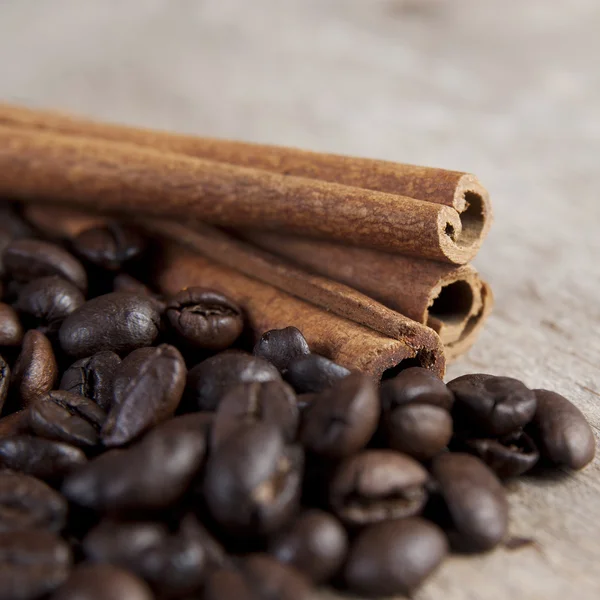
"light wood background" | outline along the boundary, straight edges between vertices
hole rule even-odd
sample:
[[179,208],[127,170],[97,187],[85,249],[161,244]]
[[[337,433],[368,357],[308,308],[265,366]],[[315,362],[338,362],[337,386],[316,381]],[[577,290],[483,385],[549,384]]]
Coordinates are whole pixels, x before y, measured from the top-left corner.
[[[71,109],[103,118],[204,134],[276,143],[474,171],[492,192],[497,222],[475,263],[493,285],[498,307],[473,351],[449,369],[449,378],[473,370],[520,377],[530,386],[551,388],[567,395],[586,413],[597,432],[600,425],[600,183],[600,4],[594,0],[151,0],[44,0],[0,0],[0,99],[34,105]],[[511,551],[501,549],[483,557],[453,557],[417,595],[418,600],[600,599],[600,470],[597,462],[578,476],[517,483],[511,487],[512,535],[536,538],[536,545]]]

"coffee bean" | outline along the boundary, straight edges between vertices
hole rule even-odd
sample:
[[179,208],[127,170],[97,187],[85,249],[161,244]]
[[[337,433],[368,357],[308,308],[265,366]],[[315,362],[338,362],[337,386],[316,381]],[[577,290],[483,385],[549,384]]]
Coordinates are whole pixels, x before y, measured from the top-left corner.
[[57,333],[64,319],[85,303],[85,298],[81,291],[73,284],[57,276],[49,276],[34,280],[24,285],[20,290],[15,307],[20,313],[27,328],[35,328],[47,335],[53,335]]
[[53,243],[32,239],[13,240],[3,251],[3,260],[5,269],[11,277],[18,281],[27,282],[43,277],[55,275],[63,278],[72,283],[82,291],[85,292],[87,288],[87,276],[85,270],[79,261],[63,248]]
[[486,551],[497,545],[506,534],[508,522],[508,504],[504,488],[492,471],[479,459],[471,455],[460,453],[446,453],[434,458],[431,467],[431,472],[439,487],[439,491],[445,503],[452,520],[450,536],[453,546],[462,551]]
[[361,526],[386,520],[408,517],[420,513],[427,499],[426,485],[428,478],[427,472],[418,462],[403,454],[389,450],[367,450],[345,459],[336,470],[329,484],[329,501],[334,512],[341,520],[350,525]]
[[453,421],[447,410],[431,404],[401,404],[392,409],[384,411],[383,426],[387,442],[390,448],[406,454],[421,461],[429,460],[447,446],[452,436],[453,428]]
[[272,424],[279,429],[286,443],[292,443],[295,439],[298,426],[299,414],[294,391],[289,385],[282,381],[269,381],[241,384],[237,385],[225,394],[217,409],[211,435],[211,447],[214,449],[236,432],[242,424],[261,422]]
[[575,405],[561,395],[547,390],[538,389],[534,391],[537,401],[537,411],[529,429],[533,438],[537,443],[542,456],[553,464],[573,469],[581,469],[594,459],[596,447],[596,441],[592,430],[584,416]]
[[24,435],[19,435],[0,439],[0,465],[13,470],[22,472],[47,481],[56,481],[86,462],[86,456],[80,449],[66,443]]
[[18,435],[29,432],[29,415],[28,410],[24,409],[6,416],[0,419],[0,438]]
[[118,355],[110,351],[103,351],[75,362],[63,373],[60,383],[60,389],[84,396],[92,400],[106,412],[111,408],[113,395],[113,381],[121,360]]
[[309,582],[301,573],[292,567],[282,564],[268,555],[255,553],[247,556],[242,563],[242,571],[249,586],[254,592],[254,598],[264,599],[291,600],[309,600],[313,598],[313,591]]
[[454,402],[454,396],[442,380],[429,370],[421,367],[411,367],[402,371],[394,378],[384,381],[381,386],[381,396],[384,409],[391,410],[397,407],[415,403],[433,405],[450,411]]
[[113,292],[130,292],[142,295],[152,296],[153,293],[148,286],[126,273],[118,273],[113,280]]
[[52,533],[42,530],[27,530],[29,531],[0,532],[0,600],[35,600],[53,591],[67,579],[71,566],[71,554],[68,544]]
[[3,202],[0,208],[0,276],[5,276],[5,271],[2,256],[5,248],[15,239],[19,239],[33,237],[34,233],[31,228],[17,213],[12,206]]
[[291,526],[274,537],[269,544],[269,552],[282,563],[288,564],[298,569],[316,583],[326,582],[336,574],[344,562],[348,548],[348,537],[340,522],[332,515],[324,511],[313,509],[305,512],[295,519]]
[[297,393],[304,393],[321,392],[331,387],[335,382],[348,376],[351,372],[344,367],[322,356],[315,354],[303,355],[291,360],[288,364],[286,375],[286,380],[293,386]]
[[241,571],[229,567],[217,570],[209,576],[204,587],[203,600],[221,600],[225,599],[246,600],[258,600],[254,590]]
[[[186,370],[183,358],[175,347],[164,344],[150,350],[145,348],[134,351],[123,361],[119,368],[120,377],[128,377],[128,383],[118,390],[118,394],[104,425],[101,434],[103,443],[107,446],[119,446],[127,443],[151,427],[167,419],[173,415],[181,399],[186,381]],[[136,352],[143,357],[141,361],[137,359]]]
[[193,403],[199,410],[214,411],[224,395],[229,389],[238,384],[243,383],[277,381],[281,379],[279,372],[272,364],[262,359],[243,352],[230,350],[218,354],[202,362],[190,369],[187,379],[187,393]]
[[40,480],[20,473],[0,472],[0,532],[33,529],[45,529],[56,532],[60,531],[65,525],[67,514],[67,503],[64,497]]
[[299,440],[305,448],[317,454],[336,459],[343,458],[352,454],[363,448],[370,440],[378,425],[380,414],[380,404],[377,385],[371,377],[356,372],[335,383],[331,388],[317,396],[302,413]]
[[58,369],[51,343],[44,334],[36,330],[28,330],[24,336],[21,350],[14,367],[12,377],[12,385],[18,393],[22,406],[29,406],[37,397],[44,394],[53,389],[58,375]]
[[11,373],[10,368],[7,362],[0,355],[0,415],[2,412],[2,410],[7,397],[11,381]]
[[442,531],[432,523],[420,518],[409,518],[400,520],[388,521],[369,526],[361,531],[351,546],[349,556],[344,569],[344,580],[349,592],[366,596],[395,596],[401,594],[409,596],[440,564],[448,553],[448,544]]
[[310,354],[310,349],[306,340],[302,334],[296,327],[291,326],[281,329],[274,329],[264,333],[254,347],[253,354],[269,361],[277,367],[281,373],[286,372],[289,362],[298,357]]
[[81,447],[94,446],[100,441],[98,434],[106,418],[106,413],[93,401],[83,396],[62,390],[49,392],[35,399],[29,408],[30,427],[33,432],[42,437],[59,440]]
[[300,497],[302,455],[299,448],[286,446],[278,427],[265,423],[256,423],[241,426],[234,435],[223,442],[209,458],[206,468],[203,490],[207,505],[214,519],[229,532],[243,534],[267,534],[275,531],[284,525],[296,511]]
[[533,418],[536,408],[536,399],[534,393],[521,382],[515,379],[506,377],[499,377],[483,374],[473,374],[460,377],[450,382],[448,386],[455,396],[455,403],[454,408],[458,417],[464,419],[474,427],[491,436],[500,436],[508,434],[524,426]]
[[23,330],[17,314],[13,308],[7,304],[0,302],[0,346],[18,346],[21,344],[23,337]]
[[63,586],[52,596],[51,600],[154,600],[154,596],[146,583],[128,571],[111,565],[89,565],[84,563],[77,566]]
[[155,303],[150,297],[124,292],[113,292],[90,300],[65,319],[59,331],[59,340],[64,351],[69,355],[81,358],[103,351],[112,351],[118,354],[126,354],[138,348],[151,345],[159,333],[160,315]]

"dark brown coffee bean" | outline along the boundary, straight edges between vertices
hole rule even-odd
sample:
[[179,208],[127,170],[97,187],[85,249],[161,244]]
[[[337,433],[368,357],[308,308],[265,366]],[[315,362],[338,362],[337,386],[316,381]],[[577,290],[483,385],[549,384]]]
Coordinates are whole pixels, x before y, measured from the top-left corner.
[[448,411],[444,408],[429,404],[410,404],[406,405],[398,405],[394,408],[384,411],[383,424],[386,439],[390,448],[405,453],[418,460],[423,461],[430,459],[446,447],[452,437],[453,427],[453,421]]
[[249,554],[242,563],[242,571],[248,585],[254,594],[253,598],[261,599],[294,600],[311,600],[313,596],[313,590],[308,580],[298,571],[292,567],[282,564],[273,558],[265,554]]
[[225,351],[207,359],[190,369],[187,379],[187,394],[199,410],[214,411],[224,395],[228,390],[238,384],[243,383],[277,381],[281,379],[279,372],[272,364],[262,359],[240,351]]
[[119,356],[113,352],[103,351],[75,362],[63,373],[60,383],[60,389],[84,396],[92,400],[101,407],[104,411],[108,411],[111,407],[113,395],[113,382],[118,368],[121,363]]
[[278,427],[286,443],[292,443],[295,439],[298,426],[299,414],[294,391],[289,385],[282,381],[269,381],[240,384],[226,393],[218,406],[211,433],[211,447],[214,449],[236,432],[239,427],[244,424],[259,422],[268,423]]
[[367,450],[345,459],[336,470],[329,484],[329,500],[334,513],[349,525],[364,525],[392,519],[409,517],[420,513],[427,499],[426,485],[429,473],[417,462],[408,456],[389,450]]
[[317,396],[302,413],[299,439],[305,449],[317,454],[336,459],[351,455],[366,446],[377,428],[380,415],[380,404],[377,386],[372,377],[356,372],[335,383],[331,388]]
[[13,532],[0,532],[0,600],[35,600],[53,591],[67,579],[71,566],[71,554],[68,544],[52,533],[42,530],[30,530]]
[[99,442],[99,432],[106,419],[106,413],[93,401],[83,396],[62,390],[49,392],[35,399],[29,408],[30,427],[33,432],[42,437],[59,440],[81,447],[94,446]]
[[[118,393],[101,433],[103,443],[107,446],[119,446],[129,442],[151,427],[167,419],[173,415],[181,399],[186,381],[186,372],[185,363],[179,351],[173,346],[163,344],[147,352],[148,349],[140,349],[131,353],[122,363],[119,368],[120,377],[127,376],[129,381]],[[137,361],[136,352],[143,356],[143,360]]]
[[57,333],[64,319],[85,303],[85,298],[81,291],[73,284],[57,276],[49,276],[34,280],[24,285],[20,290],[15,307],[20,313],[27,328],[35,328],[47,335],[53,335]]
[[291,326],[281,329],[274,329],[264,333],[254,347],[253,354],[267,360],[276,366],[280,372],[285,372],[290,361],[299,357],[310,354],[310,349],[306,340],[302,334],[296,327]]
[[44,394],[53,389],[58,375],[58,369],[51,343],[44,334],[36,330],[28,330],[24,336],[21,350],[14,367],[12,375],[12,385],[19,395],[21,405],[28,406],[39,396]]
[[113,292],[130,292],[138,294],[152,296],[153,294],[148,286],[126,273],[118,273],[113,280]]
[[444,533],[432,523],[419,517],[378,523],[365,528],[353,542],[344,571],[344,580],[349,592],[366,596],[394,596],[402,594],[409,596],[439,565],[448,553],[448,546]]
[[0,419],[0,438],[18,435],[25,433],[29,433],[29,414],[27,409],[21,410],[6,416]]
[[43,277],[55,275],[68,280],[85,293],[87,286],[87,278],[86,271],[78,260],[61,247],[53,243],[32,239],[13,240],[3,251],[3,260],[5,269],[9,275],[17,281],[26,282]]
[[204,588],[202,600],[222,600],[226,599],[245,600],[262,600],[257,595],[241,571],[229,567],[217,570],[208,577]]
[[154,600],[154,596],[146,583],[128,571],[111,565],[89,565],[84,563],[79,565],[71,574],[65,584],[52,596],[51,600]]
[[302,473],[302,455],[299,448],[287,447],[278,428],[265,422],[240,426],[235,435],[224,441],[209,458],[206,468],[203,490],[207,505],[214,519],[229,532],[243,534],[268,534],[282,527],[291,517],[298,507]]
[[506,534],[508,523],[508,503],[503,486],[491,470],[479,459],[471,455],[460,453],[445,453],[434,458],[431,467],[431,472],[439,487],[439,491],[446,505],[452,521],[450,539],[457,549],[465,551],[486,551],[500,543]]
[[112,351],[118,354],[126,354],[138,348],[151,345],[159,333],[160,315],[155,303],[150,297],[124,292],[113,292],[90,300],[65,319],[59,331],[59,340],[64,351],[69,355],[81,358],[103,351]]
[[402,371],[394,378],[384,381],[381,386],[381,398],[384,409],[391,410],[397,407],[415,403],[433,405],[450,411],[454,402],[454,396],[442,380],[429,370],[421,367],[411,367]]
[[537,408],[535,416],[529,429],[533,438],[537,443],[542,456],[553,464],[573,469],[581,469],[594,459],[596,448],[596,443],[593,431],[584,416],[575,405],[561,395],[547,390],[538,389],[534,391],[537,401]]
[[10,368],[7,362],[0,355],[0,415],[2,412],[2,410],[7,397],[10,386],[11,380],[11,373]]
[[500,436],[508,434],[524,426],[533,418],[536,408],[536,399],[534,393],[518,380],[512,378],[481,374],[464,375],[448,383],[449,389],[454,393],[455,399],[454,407],[457,417],[465,420],[484,433],[491,436]]
[[30,238],[36,236],[31,227],[22,219],[13,206],[3,202],[0,208],[0,276],[4,276],[5,272],[2,256],[5,248],[15,239]]
[[131,379],[132,375],[138,373],[142,367],[147,361],[152,359],[156,354],[156,349],[152,346],[140,348],[128,354],[115,371],[113,381],[113,396],[111,401],[111,405],[118,405],[122,403],[124,390],[128,385]]
[[295,519],[290,528],[281,532],[270,541],[269,552],[281,562],[295,567],[317,583],[326,582],[336,574],[344,562],[348,549],[348,537],[340,522],[332,514],[314,509],[305,512]]
[[57,481],[76,468],[86,463],[86,456],[80,449],[66,443],[24,435],[0,438],[0,466],[34,476],[46,481]]
[[23,329],[18,316],[14,309],[7,304],[0,302],[0,346],[18,346],[21,344],[23,337]]
[[67,514],[67,503],[66,499],[39,479],[19,473],[5,472],[0,472],[0,532],[33,529],[45,529],[56,532],[60,531],[65,525]]
[[306,393],[321,392],[331,387],[335,382],[348,376],[351,372],[344,367],[322,356],[314,354],[300,356],[292,360],[288,363],[286,375],[286,380],[293,386],[297,393]]

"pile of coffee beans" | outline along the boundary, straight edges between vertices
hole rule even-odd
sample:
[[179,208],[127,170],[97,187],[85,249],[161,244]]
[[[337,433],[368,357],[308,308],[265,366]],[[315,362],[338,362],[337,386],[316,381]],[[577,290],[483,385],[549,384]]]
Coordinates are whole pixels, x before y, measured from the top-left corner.
[[91,228],[69,241],[46,240],[9,212],[0,224],[2,295],[0,314],[0,600],[153,600],[304,600],[314,596],[316,586],[326,585],[361,596],[411,594],[451,552],[486,552],[506,540],[509,514],[504,480],[541,468],[580,469],[593,459],[596,441],[584,417],[567,399],[551,391],[530,389],[516,379],[479,374],[462,376],[447,384],[425,369],[412,367],[381,383],[311,352],[301,332],[293,326],[266,332],[252,345],[241,307],[218,292],[192,287],[164,299],[139,280],[152,264],[151,243],[131,227],[115,224]]

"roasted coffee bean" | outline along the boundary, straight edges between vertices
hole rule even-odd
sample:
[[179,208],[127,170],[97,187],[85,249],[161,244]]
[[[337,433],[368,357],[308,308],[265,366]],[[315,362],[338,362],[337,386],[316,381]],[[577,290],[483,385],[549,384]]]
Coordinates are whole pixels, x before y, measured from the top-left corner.
[[402,404],[384,411],[383,424],[386,439],[390,448],[407,454],[412,457],[422,461],[430,459],[446,447],[452,437],[453,427],[453,421],[448,411],[444,408],[429,404]]
[[0,438],[18,435],[29,432],[29,415],[28,410],[24,409],[6,416],[0,419]]
[[454,394],[455,400],[454,410],[458,418],[466,420],[468,424],[472,424],[473,428],[491,436],[502,436],[513,432],[524,426],[533,418],[536,408],[536,399],[534,393],[518,380],[506,377],[499,377],[483,374],[472,374],[463,376],[453,380],[447,385]]
[[50,600],[154,600],[154,596],[146,583],[130,572],[114,566],[101,564],[89,565],[84,563],[79,565],[73,571],[64,585],[52,596]]
[[7,472],[0,472],[0,532],[31,529],[45,529],[56,532],[60,531],[65,525],[67,514],[67,503],[66,499],[39,479],[19,473]]
[[145,285],[145,284],[126,273],[118,273],[113,280],[113,292],[130,292],[138,294],[152,296],[153,294],[149,287]]
[[208,577],[204,589],[202,600],[221,600],[225,599],[246,600],[262,600],[256,596],[255,592],[241,571],[229,567],[217,570]]
[[286,371],[290,361],[299,357],[310,354],[310,349],[306,340],[302,334],[296,327],[291,326],[281,329],[274,329],[264,333],[254,347],[253,352],[254,355],[265,359],[275,365],[282,373]]
[[30,427],[33,432],[42,437],[59,440],[81,447],[94,446],[99,442],[99,432],[106,419],[106,413],[93,401],[83,396],[62,390],[49,392],[35,399],[29,408]]
[[5,269],[9,275],[17,281],[26,282],[43,277],[55,275],[68,280],[85,293],[87,286],[87,277],[85,269],[77,259],[61,247],[53,243],[32,239],[13,240],[3,251],[3,260]]
[[339,521],[332,515],[323,511],[314,509],[307,511],[294,520],[291,526],[274,537],[269,544],[269,552],[281,562],[295,567],[317,583],[326,582],[336,574],[344,562],[348,549],[348,537],[345,530]]
[[187,381],[187,394],[199,410],[212,411],[216,409],[221,399],[228,390],[238,384],[243,383],[277,381],[281,379],[280,375],[276,368],[269,362],[241,351],[225,351],[205,360],[189,370]]
[[[122,363],[119,368],[120,376],[129,378],[127,384],[118,390],[118,397],[112,407],[101,433],[103,443],[107,446],[119,446],[129,442],[151,427],[167,419],[173,415],[181,399],[186,381],[186,372],[185,363],[179,351],[173,346],[164,344],[152,349],[142,348],[131,353]],[[136,359],[136,352],[142,356],[142,360]]]
[[155,303],[150,297],[124,292],[113,292],[90,300],[65,319],[59,331],[59,340],[64,351],[69,355],[81,358],[103,351],[113,351],[119,354],[126,354],[138,348],[151,345],[159,333],[160,315]]
[[137,374],[142,370],[142,366],[149,360],[156,356],[156,348],[152,346],[148,346],[136,350],[128,354],[120,363],[114,373],[113,382],[113,396],[111,401],[111,405],[118,405],[122,403],[123,399],[123,394],[130,381],[133,374]]
[[57,276],[49,276],[34,280],[24,285],[20,290],[15,307],[20,313],[27,328],[35,328],[47,335],[53,335],[57,333],[64,319],[85,303],[85,298],[81,291],[73,284],[68,281]]
[[10,368],[7,362],[0,355],[0,415],[2,412],[2,410],[7,397],[11,381],[11,373]]
[[12,206],[3,202],[0,208],[0,276],[4,276],[5,272],[2,256],[5,248],[15,239],[19,239],[33,237],[34,233],[31,228],[17,213]]
[[26,531],[0,532],[0,600],[35,600],[53,591],[65,581],[69,575],[71,564],[71,554],[68,544],[52,533],[44,530],[30,530]]
[[282,527],[291,517],[298,507],[302,473],[302,454],[299,448],[286,447],[278,427],[265,423],[255,423],[239,427],[235,435],[223,442],[209,458],[206,468],[203,490],[207,505],[214,519],[229,532],[244,534],[268,534]]
[[415,403],[433,405],[450,411],[454,401],[454,396],[442,380],[429,370],[421,367],[411,367],[402,371],[394,378],[384,381],[381,386],[381,394],[382,404],[385,410],[391,410],[397,407]]
[[12,385],[19,395],[20,401],[23,406],[28,406],[39,396],[53,389],[58,375],[58,369],[51,343],[44,334],[36,330],[28,330],[24,336],[21,350],[14,367],[12,377]]
[[0,346],[18,346],[21,344],[23,337],[23,329],[18,316],[14,309],[10,305],[0,302]]
[[452,521],[449,535],[454,547],[463,551],[486,551],[497,545],[506,534],[508,522],[508,502],[504,488],[492,471],[479,459],[468,454],[458,453],[445,453],[434,458],[431,467],[431,472],[439,487],[439,491],[445,503]]
[[291,360],[288,364],[285,378],[293,386],[297,393],[304,393],[321,392],[331,387],[335,382],[348,376],[351,372],[344,367],[322,356],[314,354],[300,356]]
[[402,594],[409,596],[439,565],[448,553],[448,545],[444,534],[435,524],[420,518],[409,518],[400,520],[388,521],[372,525],[362,530],[352,544],[344,570],[344,580],[348,590],[356,594],[367,596],[394,596]]
[[306,449],[314,453],[335,459],[343,458],[352,454],[363,448],[369,442],[377,427],[380,415],[380,404],[377,385],[372,377],[359,373],[354,373],[334,383],[332,387],[316,397],[302,413],[299,440]]
[[75,362],[63,373],[59,388],[83,396],[96,402],[104,411],[108,411],[111,407],[113,395],[113,382],[121,360],[118,355],[110,351],[103,351]]
[[259,599],[296,600],[310,600],[313,596],[313,590],[308,580],[298,571],[292,567],[282,564],[267,554],[249,554],[242,563],[242,570],[247,582],[254,593],[254,597]]
[[289,385],[282,381],[268,381],[239,384],[226,393],[218,406],[211,433],[211,448],[215,448],[232,435],[243,424],[259,422],[269,423],[278,427],[286,443],[292,443],[295,439],[298,426],[299,414],[294,391]]
[[427,471],[417,462],[408,456],[389,450],[367,450],[346,459],[338,466],[329,484],[329,501],[334,512],[348,525],[359,526],[386,520],[408,517],[420,513],[427,499],[426,485],[428,478]]
[[562,466],[572,469],[580,469],[592,461],[595,455],[596,443],[593,431],[584,416],[575,405],[561,395],[547,390],[538,389],[534,391],[537,401],[537,411],[529,429],[533,438],[537,442],[541,455],[555,465]]
[[108,224],[95,226],[82,231],[72,239],[72,245],[75,253],[92,264],[105,269],[115,271],[120,270],[126,263],[139,258],[146,248],[146,240],[140,232],[129,226],[117,223],[108,223]]
[[19,435],[0,439],[0,466],[27,474],[48,481],[55,481],[60,479],[68,473],[84,464],[87,460],[84,453],[78,448],[62,442],[24,435]]

